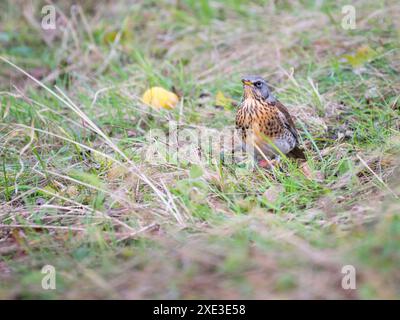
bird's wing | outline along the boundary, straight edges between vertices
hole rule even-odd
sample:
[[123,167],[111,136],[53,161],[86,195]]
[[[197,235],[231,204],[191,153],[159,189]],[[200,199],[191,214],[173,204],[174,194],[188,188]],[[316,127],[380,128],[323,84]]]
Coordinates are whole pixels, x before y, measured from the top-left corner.
[[298,143],[298,134],[294,123],[292,118],[289,113],[287,109],[283,104],[278,101],[277,101],[275,105],[278,109],[280,112],[280,117],[285,127],[292,133],[295,138],[297,143]]
[[275,103],[276,106],[280,112],[281,116],[281,118],[286,128],[292,133],[296,140],[296,146],[290,151],[288,155],[292,157],[302,159],[306,159],[304,152],[298,145],[299,143],[298,139],[298,135],[294,122],[287,109],[283,104],[278,101]]

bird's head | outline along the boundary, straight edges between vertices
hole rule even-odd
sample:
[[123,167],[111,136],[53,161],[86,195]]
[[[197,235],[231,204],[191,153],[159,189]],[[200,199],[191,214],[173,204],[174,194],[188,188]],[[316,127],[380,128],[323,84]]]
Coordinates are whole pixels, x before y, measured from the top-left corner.
[[272,94],[266,82],[262,77],[250,75],[251,76],[246,76],[242,78],[243,88],[244,92],[243,95],[244,99],[251,98],[255,99],[256,98],[261,99],[269,103],[273,103],[277,101]]

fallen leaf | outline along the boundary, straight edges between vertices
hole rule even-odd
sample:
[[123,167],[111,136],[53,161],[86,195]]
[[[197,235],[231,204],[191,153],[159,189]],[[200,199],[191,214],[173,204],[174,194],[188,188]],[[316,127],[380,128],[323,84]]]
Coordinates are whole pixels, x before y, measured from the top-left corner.
[[227,97],[220,91],[218,91],[216,95],[215,101],[215,105],[219,107],[228,108],[232,105],[233,100],[231,98]]
[[179,101],[179,99],[177,95],[176,94],[161,87],[153,87],[149,89],[148,89],[143,95],[142,99],[144,103],[156,108],[159,109],[163,108],[168,109],[172,109],[176,106]]
[[343,57],[347,63],[351,65],[353,69],[356,69],[361,67],[366,63],[374,59],[378,54],[375,50],[366,45],[361,47],[357,49],[356,53],[353,55],[344,55]]

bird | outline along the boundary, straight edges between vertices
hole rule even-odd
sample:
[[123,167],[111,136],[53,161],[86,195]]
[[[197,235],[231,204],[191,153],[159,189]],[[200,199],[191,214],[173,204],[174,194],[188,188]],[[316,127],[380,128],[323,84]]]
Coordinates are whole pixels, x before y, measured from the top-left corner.
[[267,167],[279,163],[280,157],[283,154],[291,158],[306,160],[304,152],[299,143],[299,135],[297,131],[293,120],[288,110],[272,93],[266,81],[263,77],[255,75],[250,75],[242,78],[243,88],[243,93],[242,100],[236,114],[236,128],[242,141],[242,148],[253,153],[253,155],[260,167]]

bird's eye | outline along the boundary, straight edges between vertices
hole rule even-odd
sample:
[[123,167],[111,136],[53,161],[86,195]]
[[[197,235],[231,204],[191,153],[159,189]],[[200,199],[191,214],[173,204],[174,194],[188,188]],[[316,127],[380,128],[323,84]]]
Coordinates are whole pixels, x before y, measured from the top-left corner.
[[255,85],[257,88],[261,88],[262,84],[262,82],[258,81],[255,83]]

